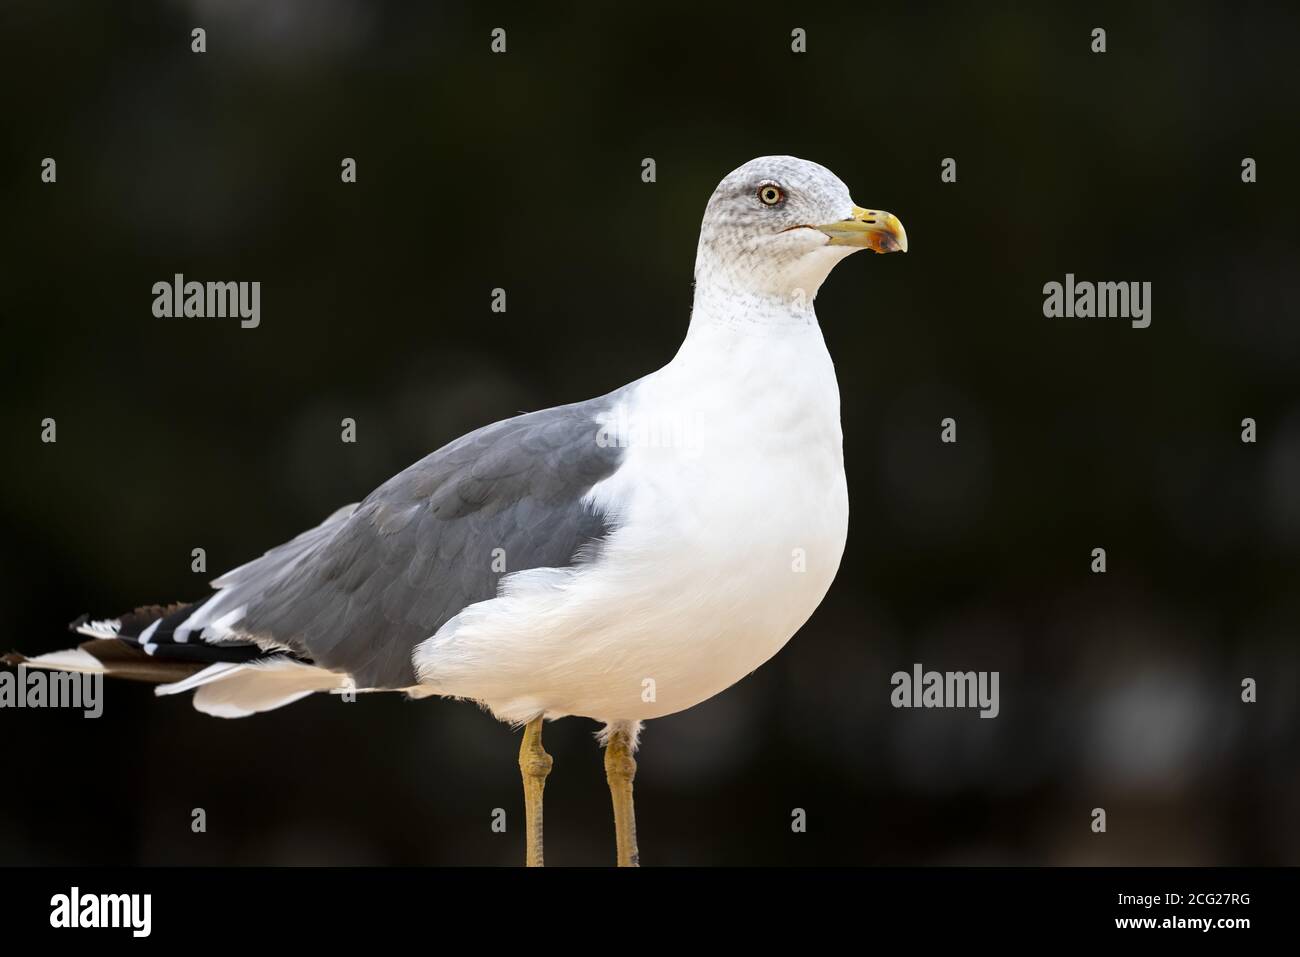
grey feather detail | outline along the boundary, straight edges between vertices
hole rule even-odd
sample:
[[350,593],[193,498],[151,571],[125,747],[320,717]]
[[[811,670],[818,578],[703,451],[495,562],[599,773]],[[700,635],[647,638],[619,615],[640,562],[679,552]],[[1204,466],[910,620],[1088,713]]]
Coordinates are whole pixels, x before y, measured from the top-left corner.
[[[321,525],[216,580],[221,608],[246,608],[236,632],[291,649],[321,667],[351,674],[360,688],[405,688],[417,683],[410,657],[415,646],[470,604],[493,598],[503,575],[538,567],[567,567],[586,560],[610,531],[610,521],[582,503],[588,490],[618,469],[624,450],[599,444],[597,415],[614,407],[624,388],[602,398],[523,415],[479,429],[443,447],[392,478],[355,507],[339,510]],[[494,549],[504,549],[505,572],[494,570]]]

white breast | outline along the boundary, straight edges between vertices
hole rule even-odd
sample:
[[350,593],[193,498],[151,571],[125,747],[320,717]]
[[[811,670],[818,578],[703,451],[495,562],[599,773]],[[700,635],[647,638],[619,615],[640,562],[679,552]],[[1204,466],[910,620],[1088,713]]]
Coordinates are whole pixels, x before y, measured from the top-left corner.
[[777,336],[738,336],[724,329],[694,330],[673,364],[642,380],[608,422],[600,438],[627,447],[623,467],[589,494],[592,506],[612,511],[618,527],[595,562],[575,570],[535,570],[508,577],[502,596],[467,609],[417,652],[416,668],[436,678],[436,691],[485,701],[502,719],[525,720],[538,713],[583,715],[602,720],[648,719],[688,708],[728,687],[775,654],[816,609],[835,575],[844,547],[848,515],[837,384],[819,329],[814,325]]

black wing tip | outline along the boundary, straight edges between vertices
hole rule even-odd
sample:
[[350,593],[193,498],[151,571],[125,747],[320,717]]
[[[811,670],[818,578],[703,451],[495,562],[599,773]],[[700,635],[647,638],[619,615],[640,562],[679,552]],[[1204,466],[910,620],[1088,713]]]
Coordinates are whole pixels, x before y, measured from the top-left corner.
[[68,624],[68,631],[76,633],[78,629],[89,621],[89,614],[82,614]]

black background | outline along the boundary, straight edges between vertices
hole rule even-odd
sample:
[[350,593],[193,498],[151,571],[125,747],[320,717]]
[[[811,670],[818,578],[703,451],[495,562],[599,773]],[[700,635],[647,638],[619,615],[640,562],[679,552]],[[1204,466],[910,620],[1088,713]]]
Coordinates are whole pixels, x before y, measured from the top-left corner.
[[[753,155],[788,152],[828,165],[861,203],[894,211],[909,230],[909,254],[845,262],[822,289],[817,307],[840,380],[853,522],[841,572],[823,607],[777,659],[716,699],[647,727],[636,788],[645,864],[1273,864],[1300,860],[1296,566],[1300,541],[1295,54],[1300,14],[1277,6],[1121,5],[1034,10],[1026,5],[640,5],[531,9],[362,3],[47,3],[7,2],[0,15],[3,378],[0,579],[3,643],[34,654],[68,645],[67,620],[204,594],[189,551],[204,546],[213,575],[285,540],[444,442],[495,418],[601,394],[668,361],[686,329],[698,219],[716,181]],[[523,836],[490,832],[493,807],[521,814],[515,738],[469,703],[318,697],[252,720],[218,721],[134,684],[111,684],[101,720],[48,711],[0,711],[6,771],[0,784],[0,864],[517,863]],[[612,862],[612,828],[593,724],[574,718],[548,727],[547,854],[552,865]],[[890,709],[889,675],[920,661],[928,668],[1000,670],[1002,715]],[[1153,325],[1044,319],[1041,287],[1070,271],[1081,279],[1153,282]],[[194,279],[262,282],[262,324],[153,318],[151,285],[179,271]],[[958,419],[958,445],[938,443],[942,417]],[[358,159],[359,183],[339,183],[342,157]],[[494,26],[508,29],[508,54],[488,52]],[[39,182],[43,157],[58,160],[57,186]],[[343,416],[358,420],[359,442],[338,441]],[[489,312],[490,290],[508,289],[508,313]],[[1241,183],[1242,157],[1258,159],[1259,183]],[[1239,702],[1245,676],[1259,680],[1259,703]],[[1243,416],[1259,422],[1258,444],[1239,441]],[[1108,549],[1108,574],[1088,572],[1096,546]],[[1094,26],[1108,29],[1108,53],[1089,52]],[[208,53],[190,53],[192,27],[206,27]],[[1108,833],[1090,832],[1092,808],[1108,809]],[[958,183],[940,182],[942,158],[957,158]],[[58,443],[40,443],[44,417],[58,419]],[[790,52],[792,28],[808,30],[808,53]],[[790,832],[793,807],[808,810],[808,833]],[[190,833],[192,808],[207,810],[208,833]],[[641,182],[641,158],[656,158],[658,182]]]

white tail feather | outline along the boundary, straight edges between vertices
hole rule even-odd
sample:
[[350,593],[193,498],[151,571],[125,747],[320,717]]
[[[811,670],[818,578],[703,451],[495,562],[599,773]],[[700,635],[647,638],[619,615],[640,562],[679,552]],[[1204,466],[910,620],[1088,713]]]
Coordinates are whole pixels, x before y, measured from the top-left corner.
[[158,686],[154,693],[162,695],[197,689],[193,701],[194,707],[203,713],[224,718],[236,718],[270,710],[289,704],[315,692],[332,691],[346,687],[349,681],[347,676],[281,657],[250,663],[217,663],[179,682]]
[[99,620],[85,622],[76,628],[76,633],[93,638],[118,638],[121,623],[119,619]]
[[212,681],[218,680],[222,677],[245,666],[245,663],[233,662],[217,662],[179,681],[170,683],[157,685],[154,690],[155,694],[161,696],[181,693],[192,690]]
[[73,648],[41,655],[22,661],[23,666],[43,669],[94,674],[95,673],[106,673],[106,668],[99,660],[80,648]]

